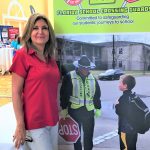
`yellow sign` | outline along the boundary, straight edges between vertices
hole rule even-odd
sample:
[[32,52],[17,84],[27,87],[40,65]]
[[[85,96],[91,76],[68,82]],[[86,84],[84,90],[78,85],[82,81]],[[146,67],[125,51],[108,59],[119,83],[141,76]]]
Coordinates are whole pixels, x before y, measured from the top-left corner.
[[150,32],[149,24],[150,12],[150,5],[149,0],[143,0],[145,1],[139,0],[67,0],[69,1],[64,0],[60,0],[58,1],[54,1],[54,13],[55,31],[57,34],[61,34],[92,33],[106,33],[139,32]]

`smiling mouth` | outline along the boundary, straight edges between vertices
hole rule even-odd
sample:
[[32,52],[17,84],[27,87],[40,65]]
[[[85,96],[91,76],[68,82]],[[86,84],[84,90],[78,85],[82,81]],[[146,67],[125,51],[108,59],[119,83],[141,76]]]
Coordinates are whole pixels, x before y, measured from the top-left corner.
[[44,37],[36,37],[39,38],[46,38]]
[[38,37],[37,39],[41,40],[45,39],[45,37]]

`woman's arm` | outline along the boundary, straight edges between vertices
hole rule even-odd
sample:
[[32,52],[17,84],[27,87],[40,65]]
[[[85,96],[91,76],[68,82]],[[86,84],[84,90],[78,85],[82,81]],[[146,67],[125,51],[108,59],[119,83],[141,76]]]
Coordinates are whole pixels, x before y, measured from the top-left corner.
[[20,76],[15,73],[12,73],[12,98],[13,106],[15,114],[16,120],[16,128],[15,133],[13,137],[13,141],[15,142],[15,147],[18,148],[20,147],[20,144],[23,144],[25,140],[26,134],[25,126],[24,121],[24,115],[23,106],[23,102],[21,96],[22,98],[22,93],[24,82],[24,78]]

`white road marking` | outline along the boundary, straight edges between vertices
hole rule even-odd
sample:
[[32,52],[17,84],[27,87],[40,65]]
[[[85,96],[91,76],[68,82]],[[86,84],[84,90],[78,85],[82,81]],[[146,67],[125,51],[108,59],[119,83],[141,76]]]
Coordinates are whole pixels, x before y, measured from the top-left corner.
[[118,136],[118,130],[116,130],[105,134],[101,136],[99,136],[93,139],[93,144],[96,145],[105,141],[106,140],[113,138],[113,137]]

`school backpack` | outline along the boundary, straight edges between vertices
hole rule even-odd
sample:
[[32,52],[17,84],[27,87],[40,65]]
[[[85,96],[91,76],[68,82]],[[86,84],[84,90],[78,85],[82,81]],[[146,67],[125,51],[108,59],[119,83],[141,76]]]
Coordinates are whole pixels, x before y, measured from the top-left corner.
[[149,109],[139,96],[136,95],[136,93],[132,93],[130,97],[129,98],[129,113],[128,120],[131,125],[136,132],[142,134],[143,134],[149,130],[150,126],[150,113]]

